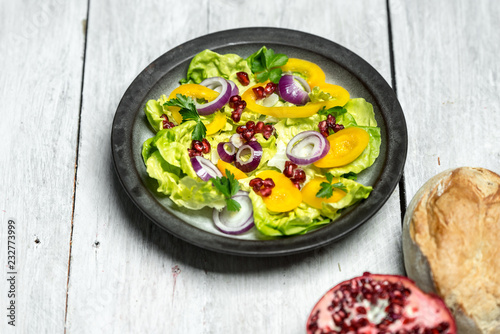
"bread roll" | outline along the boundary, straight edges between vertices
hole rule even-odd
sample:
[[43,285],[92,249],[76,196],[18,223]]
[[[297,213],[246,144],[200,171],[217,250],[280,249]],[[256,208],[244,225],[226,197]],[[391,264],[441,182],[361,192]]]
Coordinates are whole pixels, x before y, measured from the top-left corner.
[[479,333],[500,334],[500,176],[486,169],[464,167],[443,172],[430,179],[417,193],[411,201],[404,218],[403,237],[404,260],[408,276],[415,281],[420,288],[427,292],[435,292],[442,298],[454,314],[457,323],[458,333],[469,334]]

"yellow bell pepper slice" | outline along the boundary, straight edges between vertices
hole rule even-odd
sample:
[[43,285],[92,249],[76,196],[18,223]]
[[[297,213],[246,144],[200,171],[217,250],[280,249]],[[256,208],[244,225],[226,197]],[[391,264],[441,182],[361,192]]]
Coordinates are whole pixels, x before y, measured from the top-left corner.
[[227,120],[226,116],[222,113],[217,111],[211,123],[206,124],[204,123],[206,126],[206,135],[211,135],[216,133],[220,130],[223,129],[227,121]]
[[367,146],[369,142],[369,134],[363,129],[355,127],[350,127],[339,131],[338,132],[327,137],[330,144],[330,150],[323,158],[313,163],[316,167],[323,168],[330,168],[344,166],[358,158]]
[[317,86],[322,83],[325,83],[326,77],[324,72],[319,66],[314,63],[305,60],[294,58],[289,58],[287,63],[283,66],[281,68],[283,72],[298,72],[305,76],[306,76],[306,80],[311,87],[311,88]]
[[270,211],[277,212],[285,212],[290,211],[298,207],[302,201],[302,195],[299,189],[298,189],[293,185],[292,181],[281,173],[274,171],[264,171],[255,176],[264,180],[270,178],[274,181],[275,185],[270,195],[262,198],[266,206]]
[[219,170],[223,175],[223,176],[227,177],[226,173],[226,169],[234,175],[236,180],[238,180],[243,179],[248,177],[247,175],[236,167],[220,159],[219,159],[217,163],[217,167]]
[[[169,100],[176,97],[177,94],[179,94],[196,99],[202,98],[208,101],[208,102],[212,101],[219,96],[219,93],[204,86],[197,84],[185,84],[178,87],[172,91],[168,98]],[[174,119],[179,125],[182,121],[182,116],[179,112],[180,107],[170,106],[168,108],[172,113]],[[217,129],[214,133],[218,131]]]
[[296,106],[288,107],[284,106],[276,107],[266,107],[256,103],[257,99],[252,89],[263,84],[258,84],[246,90],[242,95],[242,100],[246,101],[247,105],[245,106],[251,111],[266,115],[281,118],[303,118],[311,116],[318,112],[318,111],[324,107],[327,109],[345,105],[348,101],[350,97],[349,92],[340,86],[329,84],[324,82],[317,86],[319,86],[321,90],[326,92],[337,99],[321,102],[308,103],[303,106]]
[[[320,198],[316,196],[316,195],[321,188],[321,183],[328,181],[322,177],[318,177],[311,180],[303,187],[301,191],[303,199],[303,202],[313,207],[318,209],[322,209],[322,203],[334,203],[340,201],[347,193],[337,188],[333,188],[333,192],[331,197],[327,198]],[[332,183],[337,183],[339,179],[334,178]]]

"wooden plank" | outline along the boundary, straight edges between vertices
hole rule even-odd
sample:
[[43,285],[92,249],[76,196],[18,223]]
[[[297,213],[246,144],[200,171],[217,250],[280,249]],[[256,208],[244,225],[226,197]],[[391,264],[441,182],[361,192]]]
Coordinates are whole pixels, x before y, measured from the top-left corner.
[[425,1],[413,2],[391,1],[391,14],[394,31],[394,43],[396,74],[399,98],[404,109],[409,131],[409,154],[405,170],[408,201],[429,178],[444,170],[461,166],[486,167],[500,174],[500,134],[496,127],[500,120],[500,85],[498,56],[499,52],[500,10],[495,1],[443,1],[439,2]]
[[[385,1],[366,1],[346,4],[327,0],[315,3],[314,9],[305,1],[286,1],[271,2],[261,9],[249,2],[231,1],[212,1],[194,6],[186,2],[170,1],[158,7],[148,2],[144,7],[123,4],[116,1],[92,3],[89,24],[89,39],[85,80],[77,196],[70,282],[67,326],[69,332],[163,332],[214,333],[225,332],[286,333],[303,331],[308,313],[318,298],[334,284],[367,270],[375,272],[401,273],[399,200],[397,190],[383,209],[368,223],[340,242],[310,253],[280,258],[244,258],[219,254],[200,249],[170,236],[145,219],[126,196],[114,174],[109,146],[109,131],[116,106],[129,83],[152,60],[168,49],[190,39],[210,32],[246,26],[277,26],[307,31],[333,40],[346,46],[361,55],[372,64],[389,80],[390,70]],[[337,13],[357,13],[348,18]]]
[[[0,260],[3,270],[0,282],[2,313],[0,332],[5,333],[64,332],[66,297],[76,153],[84,40],[82,22],[86,17],[87,1],[73,1],[69,3],[58,0],[50,0],[43,3],[28,1],[0,2],[0,44],[2,48],[0,55],[0,100],[2,104],[2,121],[0,125],[0,215],[2,222],[0,233]],[[7,267],[7,224],[10,218],[15,222],[15,248],[16,264],[13,269]],[[15,300],[16,315],[15,327],[8,324],[7,307],[11,300]],[[9,298],[11,287],[6,279],[15,276],[15,298]],[[5,274],[14,271],[17,275]]]

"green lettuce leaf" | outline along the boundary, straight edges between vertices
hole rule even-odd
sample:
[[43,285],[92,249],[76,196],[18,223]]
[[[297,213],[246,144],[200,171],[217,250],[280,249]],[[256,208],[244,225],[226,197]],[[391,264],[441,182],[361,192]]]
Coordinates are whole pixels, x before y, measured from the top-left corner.
[[205,50],[196,55],[192,60],[187,71],[187,77],[180,82],[183,83],[195,83],[197,84],[207,78],[218,76],[231,80],[239,87],[240,91],[243,91],[244,87],[239,82],[237,78],[236,73],[241,71],[246,72],[249,76],[250,82],[249,86],[256,84],[249,67],[246,60],[235,54],[228,54],[222,55],[210,50]]
[[283,213],[273,213],[267,210],[267,208],[261,196],[257,195],[254,191],[250,191],[249,195],[252,201],[254,216],[254,222],[257,229],[263,234],[269,236],[279,236],[303,234],[313,229],[323,225],[329,223],[330,219],[324,219],[320,214],[320,210],[314,208],[304,203],[292,211]]
[[178,205],[193,210],[198,210],[207,207],[215,208],[219,210],[225,207],[226,205],[225,197],[214,187],[210,181],[206,182],[187,176],[186,176],[179,180],[179,183],[176,189],[172,193],[170,197],[171,200]]
[[374,127],[378,126],[376,121],[375,116],[373,109],[373,105],[362,98],[357,98],[353,99],[350,99],[343,108],[347,109],[348,113],[353,116],[358,126]]
[[352,205],[368,197],[372,189],[352,180],[341,178],[339,181],[345,185],[347,194],[343,199],[336,203],[325,203],[321,210],[312,207],[303,202],[295,209],[291,211],[282,213],[275,213],[268,211],[261,197],[251,190],[249,194],[252,201],[254,214],[254,220],[256,228],[263,234],[269,236],[284,236],[302,234],[327,224],[336,219],[340,216],[339,210]]
[[369,196],[373,187],[365,186],[353,180],[345,178],[340,177],[338,182],[343,184],[346,189],[346,195],[340,201],[333,203],[323,203],[323,207],[321,210],[321,214],[332,219],[336,219],[339,215],[339,210],[347,207],[352,205]]
[[151,126],[156,132],[162,129],[162,125],[163,119],[161,116],[164,114],[163,107],[157,100],[148,100],[144,108],[145,113],[148,121]]
[[157,191],[166,195],[168,195],[177,190],[180,177],[182,173],[180,168],[171,165],[163,159],[159,151],[153,152],[146,161],[147,172],[150,177],[158,181],[158,186]]

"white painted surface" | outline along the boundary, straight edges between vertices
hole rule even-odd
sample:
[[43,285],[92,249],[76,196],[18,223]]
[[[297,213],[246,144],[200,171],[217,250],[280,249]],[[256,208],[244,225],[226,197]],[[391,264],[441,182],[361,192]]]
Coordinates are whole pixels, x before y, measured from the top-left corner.
[[[84,39],[82,20],[86,19],[88,2],[49,1],[42,5],[31,2],[0,2],[0,98],[2,109],[0,157],[0,262],[6,263],[7,220],[12,216],[20,226],[17,232],[18,266],[17,328],[8,327],[2,314],[0,332],[16,332],[69,333],[248,333],[303,333],[309,311],[324,292],[341,281],[366,271],[403,274],[400,246],[400,205],[398,188],[377,216],[340,242],[309,253],[279,258],[243,258],[206,251],[172,237],[145,218],[127,197],[113,171],[110,148],[111,123],[119,100],[136,75],[158,56],[181,43],[211,32],[240,27],[265,26],[297,29],[328,38],[361,55],[391,83],[391,66],[386,1],[315,1],[313,8],[307,0],[276,1],[256,6],[256,2],[240,1],[90,1],[87,42],[83,65]],[[500,143],[496,127],[500,120],[498,44],[498,10],[493,1],[483,3],[443,1],[436,5],[390,1],[398,94],[406,115],[410,138],[406,177],[407,199],[432,175],[454,165],[480,165],[499,172]],[[3,278],[0,282],[0,307],[6,302],[7,282]],[[76,195],[73,202],[75,162],[78,153]],[[80,94],[83,98],[80,120]],[[68,287],[68,258],[70,266]]]
[[[19,333],[60,333],[64,331],[67,283],[77,138],[84,45],[82,22],[86,16],[86,3],[74,1],[70,5],[58,0],[41,3],[30,1],[0,1],[0,110],[2,118],[0,125],[0,260],[2,271],[0,278],[0,333],[10,333],[14,328]],[[10,285],[7,280],[11,271],[7,266],[8,236],[7,223],[10,218],[16,222],[15,247],[16,265],[15,286],[16,328],[7,324]]]

